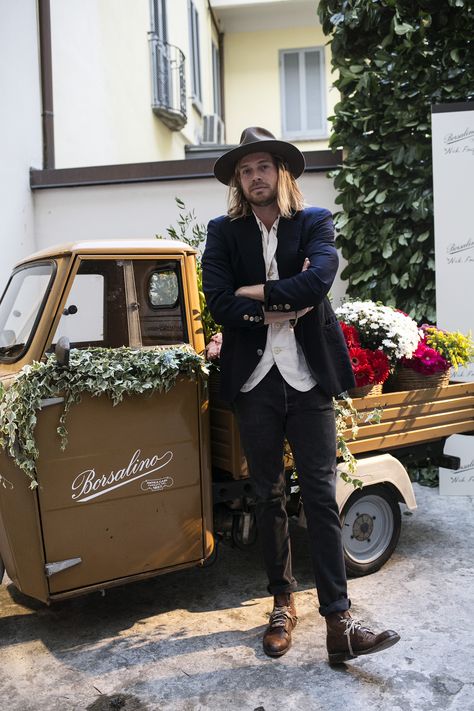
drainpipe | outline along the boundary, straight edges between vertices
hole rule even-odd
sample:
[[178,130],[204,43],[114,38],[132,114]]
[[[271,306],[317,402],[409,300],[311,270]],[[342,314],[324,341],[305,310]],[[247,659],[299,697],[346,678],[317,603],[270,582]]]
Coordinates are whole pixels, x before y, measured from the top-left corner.
[[213,26],[218,36],[218,46],[220,69],[220,83],[221,105],[221,117],[225,125],[225,113],[224,90],[224,33],[220,31],[210,0],[207,0],[208,8],[210,13]]
[[42,103],[43,160],[43,169],[54,169],[55,165],[54,131],[53,93],[52,70],[51,27],[51,19],[50,0],[38,0],[38,6],[39,42],[40,64],[40,76]]

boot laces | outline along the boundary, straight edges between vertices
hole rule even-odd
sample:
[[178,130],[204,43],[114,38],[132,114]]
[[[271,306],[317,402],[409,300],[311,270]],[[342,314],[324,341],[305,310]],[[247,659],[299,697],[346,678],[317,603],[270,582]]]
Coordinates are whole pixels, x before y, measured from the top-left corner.
[[273,627],[285,627],[287,620],[292,620],[293,618],[287,606],[275,606],[273,610],[270,614],[270,625]]
[[357,631],[361,631],[372,632],[367,628],[362,626],[360,622],[352,618],[342,618],[339,620],[345,624],[344,634],[347,638],[347,641],[350,654],[352,655],[354,654],[351,642],[351,634],[355,634]]

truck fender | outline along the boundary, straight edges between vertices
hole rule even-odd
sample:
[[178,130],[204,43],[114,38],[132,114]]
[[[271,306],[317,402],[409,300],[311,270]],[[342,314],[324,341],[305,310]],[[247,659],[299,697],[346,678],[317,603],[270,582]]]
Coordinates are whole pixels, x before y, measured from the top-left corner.
[[[417,509],[416,501],[411,480],[404,466],[396,458],[388,454],[374,456],[358,459],[356,473],[351,473],[346,463],[337,464],[337,472],[345,472],[353,478],[362,480],[365,487],[377,484],[390,486],[401,502],[405,503],[409,510]],[[353,485],[346,482],[338,475],[336,489],[336,498],[340,512],[355,489]]]

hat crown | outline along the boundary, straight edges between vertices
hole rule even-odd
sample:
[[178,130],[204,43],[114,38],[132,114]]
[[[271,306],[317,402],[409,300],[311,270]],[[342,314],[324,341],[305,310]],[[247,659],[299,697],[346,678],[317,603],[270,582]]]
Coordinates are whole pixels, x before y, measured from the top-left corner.
[[284,161],[293,177],[297,178],[304,171],[305,163],[304,156],[298,148],[289,142],[276,139],[274,135],[265,128],[255,126],[244,129],[240,138],[240,144],[223,154],[216,162],[214,166],[214,174],[219,181],[227,185],[231,183],[237,162],[245,156],[257,152],[267,152],[278,157]]
[[271,132],[264,128],[260,127],[249,127],[244,129],[241,135],[240,140],[240,145],[248,145],[248,144],[263,140],[276,140],[275,136]]

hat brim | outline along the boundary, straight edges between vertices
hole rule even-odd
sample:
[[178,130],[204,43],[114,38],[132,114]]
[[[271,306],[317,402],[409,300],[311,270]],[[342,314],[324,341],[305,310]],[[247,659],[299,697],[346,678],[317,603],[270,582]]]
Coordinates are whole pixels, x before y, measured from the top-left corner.
[[283,159],[288,166],[290,172],[294,178],[298,178],[304,171],[305,167],[305,160],[303,155],[300,150],[290,143],[273,139],[267,140],[260,140],[237,146],[220,157],[216,162],[214,166],[214,175],[220,182],[226,185],[230,183],[235,171],[235,166],[240,159],[249,154],[259,152],[267,152]]

